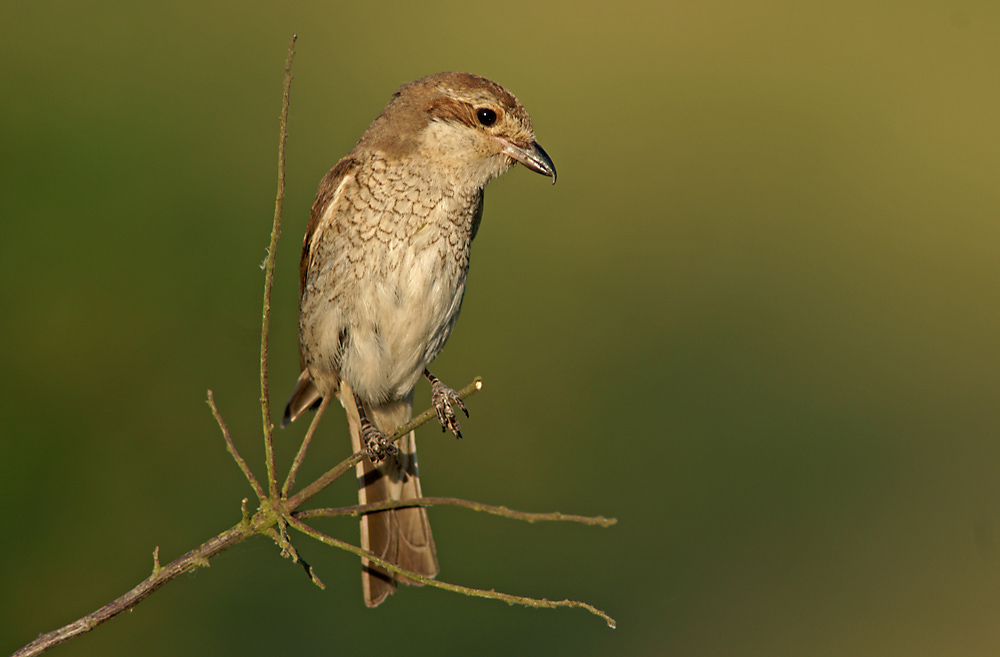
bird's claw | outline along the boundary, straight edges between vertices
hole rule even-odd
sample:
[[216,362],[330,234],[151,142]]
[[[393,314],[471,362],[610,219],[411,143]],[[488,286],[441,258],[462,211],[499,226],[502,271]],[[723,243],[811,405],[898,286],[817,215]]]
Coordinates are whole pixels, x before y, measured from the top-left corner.
[[456,405],[468,418],[469,413],[463,401],[456,391],[435,379],[432,383],[432,402],[437,414],[438,420],[442,427],[442,431],[449,430],[458,438],[462,438],[461,428],[454,409]]
[[362,438],[364,442],[367,455],[372,463],[378,463],[383,460],[389,455],[395,455],[399,452],[398,448],[394,443],[390,442],[387,436],[365,419],[362,423],[361,432]]

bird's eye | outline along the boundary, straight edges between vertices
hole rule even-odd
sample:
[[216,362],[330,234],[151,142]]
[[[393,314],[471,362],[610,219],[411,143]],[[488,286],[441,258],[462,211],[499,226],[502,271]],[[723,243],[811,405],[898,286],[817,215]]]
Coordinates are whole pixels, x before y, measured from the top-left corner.
[[487,127],[491,126],[497,121],[497,115],[494,110],[487,108],[478,108],[476,111],[476,117],[480,124]]

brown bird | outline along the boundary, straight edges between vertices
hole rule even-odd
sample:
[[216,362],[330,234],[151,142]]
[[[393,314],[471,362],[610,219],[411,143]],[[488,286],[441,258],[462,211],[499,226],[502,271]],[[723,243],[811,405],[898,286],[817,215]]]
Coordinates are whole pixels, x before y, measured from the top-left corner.
[[[468,73],[440,73],[402,86],[349,153],[321,181],[306,232],[301,256],[299,333],[301,374],[285,410],[284,425],[335,393],[346,410],[353,450],[366,449],[370,457],[356,466],[361,504],[421,497],[413,432],[393,446],[386,436],[411,418],[414,386],[423,374],[428,380],[440,423],[461,438],[455,407],[469,415],[458,395],[426,370],[445,344],[457,320],[465,288],[471,244],[482,217],[485,185],[517,162],[556,181],[554,163],[535,140],[531,120],[519,101],[499,84]],[[361,547],[402,568],[433,578],[439,569],[425,508],[406,508],[367,514],[361,520]],[[376,607],[395,589],[396,581],[412,583],[362,559],[365,604]]]

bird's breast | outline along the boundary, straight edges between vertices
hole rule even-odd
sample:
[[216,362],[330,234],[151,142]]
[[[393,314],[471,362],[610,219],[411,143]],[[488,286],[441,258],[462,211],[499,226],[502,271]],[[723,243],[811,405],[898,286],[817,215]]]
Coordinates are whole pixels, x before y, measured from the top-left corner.
[[476,188],[462,194],[444,180],[429,179],[427,169],[400,171],[375,158],[359,171],[354,182],[327,208],[317,229],[301,302],[300,336],[309,369],[322,390],[334,388],[338,379],[347,381],[358,395],[371,403],[407,396],[429,363],[437,356],[454,327],[464,293],[472,234],[481,212],[482,192]]
[[347,336],[341,357],[341,375],[363,399],[374,401],[403,397],[411,391],[425,368],[437,356],[450,334],[458,315],[465,287],[468,258],[455,253],[447,235],[441,235],[435,244],[417,248],[412,244],[390,242],[373,246],[366,271],[358,280],[350,307],[346,308]]

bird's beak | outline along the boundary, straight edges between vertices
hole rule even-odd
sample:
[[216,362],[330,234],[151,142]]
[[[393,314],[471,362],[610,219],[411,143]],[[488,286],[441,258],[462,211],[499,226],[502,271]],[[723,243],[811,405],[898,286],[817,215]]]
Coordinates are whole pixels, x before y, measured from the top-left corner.
[[534,172],[551,177],[554,185],[556,181],[556,169],[551,159],[545,151],[538,143],[533,141],[527,146],[522,146],[509,142],[504,142],[504,153]]

